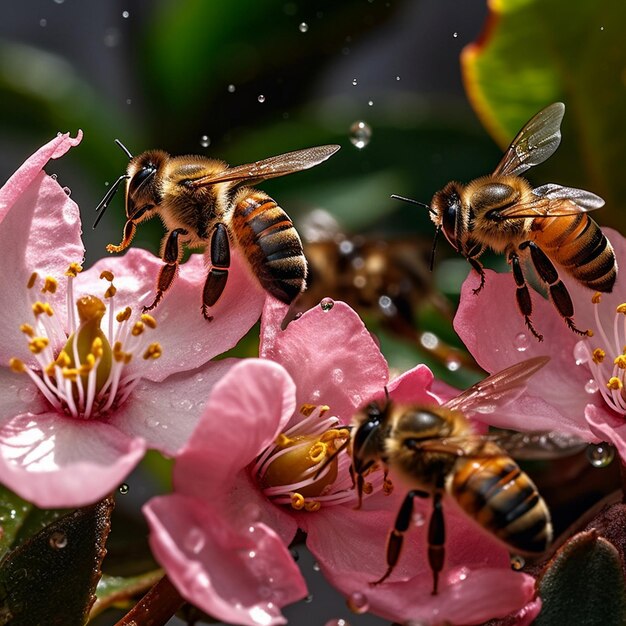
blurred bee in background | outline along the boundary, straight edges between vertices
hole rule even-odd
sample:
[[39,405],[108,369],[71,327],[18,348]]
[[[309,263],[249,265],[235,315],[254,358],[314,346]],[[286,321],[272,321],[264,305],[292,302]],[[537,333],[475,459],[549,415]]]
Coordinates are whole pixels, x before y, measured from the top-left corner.
[[199,156],[172,157],[162,150],[149,150],[135,157],[116,139],[130,160],[126,173],[118,178],[96,209],[100,214],[94,224],[95,228],[121,183],[126,181],[126,223],[122,242],[118,245],[108,244],[107,252],[121,252],[129,246],[135,233],[137,224],[158,215],[168,231],[162,243],[162,258],[165,263],[160,272],[154,300],[143,312],[156,308],[176,276],[184,245],[195,249],[208,246],[210,266],[202,293],[202,315],[210,321],[209,309],[218,301],[226,285],[230,263],[230,246],[237,245],[260,284],[269,294],[286,303],[291,303],[305,287],[307,265],[300,238],[287,214],[268,195],[249,186],[265,180],[305,170],[320,164],[340,149],[338,145],[320,146],[283,154],[233,168],[221,161]]
[[[480,276],[481,282],[474,294],[483,288],[485,277],[483,267],[478,259],[487,248],[505,254],[512,269],[516,287],[517,304],[528,328],[539,341],[544,337],[535,330],[531,320],[532,302],[520,260],[529,258],[555,307],[571,330],[585,336],[589,331],[577,328],[573,320],[574,308],[570,295],[556,268],[555,263],[582,285],[596,291],[611,293],[617,274],[617,266],[613,248],[597,224],[586,213],[604,206],[604,200],[593,193],[552,183],[534,188],[520,174],[548,159],[558,148],[561,138],[560,127],[565,108],[564,104],[556,102],[541,111],[526,124],[515,138],[492,174],[475,180],[466,185],[452,181],[435,194],[428,209],[436,228],[435,240],[441,229],[453,247],[465,257]],[[399,199],[420,203],[400,196],[393,196]]]
[[552,526],[549,511],[531,479],[522,471],[505,450],[506,435],[476,435],[467,419],[471,414],[492,413],[513,399],[523,391],[527,380],[549,361],[549,357],[536,357],[521,362],[486,378],[443,405],[408,405],[398,404],[388,399],[384,404],[372,403],[355,416],[350,444],[352,449],[352,472],[360,508],[365,482],[364,477],[381,463],[410,487],[388,538],[386,555],[387,571],[374,584],[380,584],[392,574],[401,554],[404,536],[411,524],[415,498],[432,498],[432,510],[428,532],[428,558],[433,577],[433,594],[437,594],[439,575],[443,568],[445,557],[445,525],[443,507],[444,494],[451,496],[466,514],[503,543],[521,553],[543,553],[552,541]]

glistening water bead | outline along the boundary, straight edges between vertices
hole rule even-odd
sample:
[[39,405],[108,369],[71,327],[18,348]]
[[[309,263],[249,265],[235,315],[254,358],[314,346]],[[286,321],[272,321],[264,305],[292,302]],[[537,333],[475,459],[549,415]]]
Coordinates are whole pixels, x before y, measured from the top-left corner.
[[334,300],[331,298],[325,297],[327,298],[323,298],[320,302],[320,306],[323,311],[326,312],[330,311],[334,306]]
[[208,135],[202,135],[200,139],[200,145],[203,147],[208,147],[210,144],[210,139]]
[[349,130],[350,136],[350,142],[359,149],[362,149],[368,145],[371,139],[372,133],[371,127],[365,121],[356,121],[351,126]]
[[368,611],[369,607],[369,602],[366,595],[360,592],[356,591],[356,592],[351,593],[347,600],[347,605],[350,610],[351,611],[356,614],[362,614]]
[[525,559],[520,555],[512,555],[510,559],[511,566],[513,570],[518,571],[522,569],[525,565]]
[[346,620],[342,618],[337,618],[339,619],[332,619],[326,622],[324,626],[350,626],[350,623]]
[[613,447],[606,443],[601,443],[599,444],[590,444],[586,449],[586,455],[589,462],[594,468],[603,468],[608,466],[613,460],[615,455],[615,451]]
[[60,531],[55,531],[50,535],[49,539],[49,543],[50,547],[56,550],[62,549],[66,547],[68,542],[66,534]]
[[305,22],[301,22],[299,25],[299,30],[301,33],[305,33],[308,31],[309,27],[307,23]]
[[530,338],[525,332],[521,332],[516,335],[514,342],[514,346],[518,352],[522,352],[526,351],[530,344]]

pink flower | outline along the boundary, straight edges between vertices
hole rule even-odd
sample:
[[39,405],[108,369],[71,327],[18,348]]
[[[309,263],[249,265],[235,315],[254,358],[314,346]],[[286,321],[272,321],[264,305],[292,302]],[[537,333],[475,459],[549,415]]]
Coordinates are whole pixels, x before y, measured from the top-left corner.
[[[390,496],[381,471],[371,474],[362,510],[354,510],[356,497],[348,471],[350,460],[346,453],[333,455],[350,434],[344,426],[364,403],[380,395],[388,379],[385,361],[357,315],[343,303],[312,309],[283,331],[278,330],[286,308],[271,300],[266,306],[262,323],[261,355],[279,362],[250,360],[234,366],[214,388],[199,426],[178,456],[174,471],[175,494],[151,500],[144,508],[151,528],[151,544],[155,555],[183,596],[218,619],[244,624],[283,624],[279,608],[305,595],[306,589],[287,548],[299,527],[307,532],[307,544],[330,582],[344,594],[355,608],[367,609],[393,620],[421,619],[475,623],[518,610],[531,601],[535,592],[532,579],[511,571],[507,551],[461,513],[451,509],[448,521],[448,559],[439,596],[431,597],[432,581],[425,554],[424,532],[408,533],[405,553],[389,582],[372,588],[369,584],[385,572],[385,541],[405,492],[399,487]],[[434,377],[421,365],[389,385],[390,395],[400,401],[440,401],[429,389]],[[428,504],[418,505],[418,515],[430,515]],[[318,477],[317,472],[328,457],[334,458]]]
[[455,329],[480,366],[491,374],[519,360],[537,355],[549,355],[551,360],[538,375],[530,379],[526,392],[503,411],[488,417],[488,424],[522,431],[537,430],[554,430],[574,435],[588,442],[608,441],[616,446],[622,457],[626,460],[626,406],[624,386],[626,368],[626,316],[626,278],[623,269],[626,265],[626,242],[620,234],[610,229],[604,229],[614,248],[618,264],[622,267],[612,293],[596,296],[589,290],[569,279],[568,288],[575,307],[574,319],[579,328],[592,330],[594,336],[582,338],[568,329],[550,302],[539,296],[533,298],[533,317],[544,336],[544,342],[537,342],[525,328],[515,304],[515,285],[510,275],[489,272],[482,292],[475,296],[470,290],[478,285],[478,278],[472,272],[463,285],[460,305],[454,323]]
[[79,506],[98,500],[118,486],[150,445],[172,455],[190,435],[213,383],[234,363],[230,360],[209,364],[211,358],[234,345],[259,315],[263,297],[239,265],[210,326],[197,311],[197,294],[203,281],[202,259],[196,256],[183,266],[172,296],[159,307],[154,318],[133,313],[150,299],[161,261],[145,251],[133,249],[124,257],[102,261],[76,277],[84,252],[78,208],[56,181],[42,170],[49,158],[58,158],[82,139],[80,133],[76,140],[62,134],[32,155],[0,191],[0,245],[4,253],[0,282],[3,323],[0,332],[0,446],[0,481],[28,500],[42,507]]

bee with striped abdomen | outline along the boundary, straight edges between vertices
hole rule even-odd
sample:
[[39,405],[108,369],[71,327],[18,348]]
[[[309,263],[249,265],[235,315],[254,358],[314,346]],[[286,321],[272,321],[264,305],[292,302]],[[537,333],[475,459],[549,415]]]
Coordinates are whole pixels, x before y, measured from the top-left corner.
[[371,403],[356,416],[350,443],[352,448],[352,473],[360,507],[365,484],[365,477],[379,462],[411,488],[401,506],[387,542],[387,571],[374,584],[380,584],[391,575],[400,557],[405,533],[411,527],[414,498],[431,498],[433,507],[428,530],[428,557],[433,576],[433,595],[438,592],[438,578],[445,561],[445,524],[443,508],[444,493],[450,495],[465,513],[503,543],[521,553],[542,553],[552,540],[552,527],[548,508],[530,479],[500,445],[506,443],[505,435],[495,437],[475,434],[466,416],[495,411],[520,393],[531,376],[547,363],[548,357],[535,357],[519,363],[489,377],[442,405],[402,405],[389,400],[383,405]]
[[574,308],[569,292],[560,278],[555,264],[581,284],[595,291],[610,293],[616,280],[617,266],[612,246],[597,224],[586,213],[604,206],[604,200],[593,193],[552,183],[533,188],[520,174],[548,159],[557,150],[561,138],[560,127],[565,107],[557,102],[540,111],[526,124],[515,138],[492,174],[475,180],[466,185],[452,181],[434,195],[429,210],[437,235],[441,229],[451,245],[467,259],[480,276],[481,283],[474,293],[478,293],[484,285],[484,270],[478,259],[486,249],[505,254],[513,272],[518,306],[529,329],[536,338],[543,339],[531,323],[532,301],[521,264],[521,258],[529,258],[555,307],[570,329],[582,335],[590,334],[576,327],[573,320]]
[[120,184],[126,180],[126,223],[121,244],[107,246],[108,252],[121,252],[130,245],[138,223],[158,215],[168,230],[162,245],[162,258],[165,264],[160,271],[155,299],[144,311],[154,309],[173,282],[184,247],[208,247],[209,269],[202,295],[202,313],[207,320],[212,319],[208,311],[217,301],[225,288],[230,264],[230,247],[235,244],[241,251],[262,287],[273,296],[286,303],[291,303],[305,287],[307,267],[300,238],[289,217],[277,203],[265,193],[249,186],[265,180],[311,168],[326,160],[339,149],[338,145],[320,146],[284,154],[252,163],[230,168],[225,162],[200,156],[172,157],[162,150],[151,150],[134,157],[118,142],[130,159],[126,174],[119,176],[96,209],[101,212],[94,225],[96,226]]

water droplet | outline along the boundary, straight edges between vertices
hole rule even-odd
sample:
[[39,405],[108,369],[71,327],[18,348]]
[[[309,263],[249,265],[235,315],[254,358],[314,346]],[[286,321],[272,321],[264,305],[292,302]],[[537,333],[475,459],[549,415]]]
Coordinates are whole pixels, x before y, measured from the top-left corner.
[[601,26],[600,29],[602,32],[604,30],[604,26]]
[[194,554],[199,554],[203,548],[206,540],[204,532],[200,528],[196,527],[191,527],[187,533],[184,540],[184,547],[189,551]]
[[308,31],[309,27],[307,23],[305,22],[301,22],[298,27],[300,32],[305,33]]
[[518,352],[522,352],[526,351],[530,344],[530,339],[526,333],[521,332],[516,335],[514,342],[514,346]]
[[69,187],[66,186],[62,188],[64,192],[67,196],[71,196],[71,189]]
[[458,32],[454,32],[453,35],[454,38],[457,38],[458,36]]
[[327,621],[324,626],[350,626],[349,622],[346,620],[342,618],[337,618],[339,619],[332,619]]
[[434,349],[438,346],[439,342],[438,337],[434,334],[430,332],[423,332],[420,338],[420,342],[422,346],[430,350]]
[[206,148],[207,147],[210,145],[210,137],[207,135],[202,135],[200,139],[200,144],[201,146]]
[[458,370],[460,368],[461,364],[459,360],[456,357],[452,356],[446,359],[446,366],[448,370],[453,372]]
[[332,370],[331,375],[332,380],[334,384],[339,385],[343,383],[344,379],[344,374],[343,370],[339,368],[336,368]]
[[352,84],[353,86],[357,86],[358,82],[357,78],[353,78],[352,80]]
[[371,106],[369,107],[373,106],[374,103],[373,100],[369,100],[368,102],[368,106]]
[[512,555],[510,560],[511,566],[513,570],[518,571],[522,569],[525,565],[525,559],[520,555]]
[[119,493],[123,495],[125,495],[129,493],[129,486],[127,483],[123,483],[119,486],[118,491]]
[[57,174],[55,173],[51,174],[50,173],[50,178],[54,180],[57,180]]
[[573,351],[573,355],[575,360],[576,365],[581,365],[586,364],[589,360],[589,352],[585,343],[585,341],[579,341],[575,346]]
[[259,521],[262,512],[260,506],[253,502],[249,502],[244,505],[241,512],[242,515],[245,519],[245,523],[248,524]]
[[369,602],[366,595],[360,592],[356,591],[356,592],[351,593],[347,600],[347,605],[350,611],[356,614],[362,614],[368,611],[369,607]]
[[251,559],[252,559],[256,558],[257,554],[256,551],[252,550],[251,549],[248,553],[248,557]]
[[356,121],[351,126],[349,131],[350,135],[350,142],[359,149],[361,149],[368,145],[371,139],[372,131],[369,125],[363,121]]
[[234,93],[236,90],[236,86],[233,84],[229,84],[227,88],[227,89],[229,93]]
[[264,103],[266,98],[265,97],[264,95],[260,94],[257,99],[259,103]]
[[395,75],[397,76],[395,77],[396,81],[400,81],[401,77],[399,75]]
[[467,578],[470,573],[469,567],[462,566],[455,569],[448,574],[448,580],[450,584],[455,584],[463,581]]
[[307,604],[312,602],[313,600],[313,596],[311,593],[304,598],[304,602],[307,603]]
[[36,399],[39,394],[37,388],[30,385],[26,385],[19,388],[17,394],[20,400],[27,404],[31,403]]
[[594,379],[589,379],[586,383],[584,387],[585,391],[589,394],[593,394],[599,391],[599,386],[598,382]]
[[613,460],[615,455],[615,451],[613,447],[606,443],[601,443],[599,444],[590,444],[586,449],[586,455],[588,460],[593,467],[600,468],[607,467]]
[[414,526],[420,527],[424,525],[425,523],[425,518],[423,514],[421,512],[415,511],[412,515],[411,519]]
[[52,548],[56,550],[65,548],[68,542],[67,537],[63,532],[59,531],[55,531],[50,535],[49,540],[49,544]]
[[320,306],[323,311],[326,312],[330,311],[334,306],[334,300],[331,298],[325,297],[327,298],[323,298],[320,302]]
[[42,27],[46,27],[47,25],[47,19],[43,18],[39,20],[39,25]]
[[317,561],[314,561],[312,567],[314,571],[318,572],[322,569]]
[[496,410],[498,406],[494,403],[490,404],[483,404],[473,407],[473,410],[483,415],[488,415],[493,414]]
[[122,17],[125,19],[129,18],[130,14],[128,10],[127,12],[126,10],[122,12]]
[[339,250],[342,255],[347,255],[351,254],[354,250],[354,243],[348,239],[344,239],[346,240],[341,241],[339,245]]

